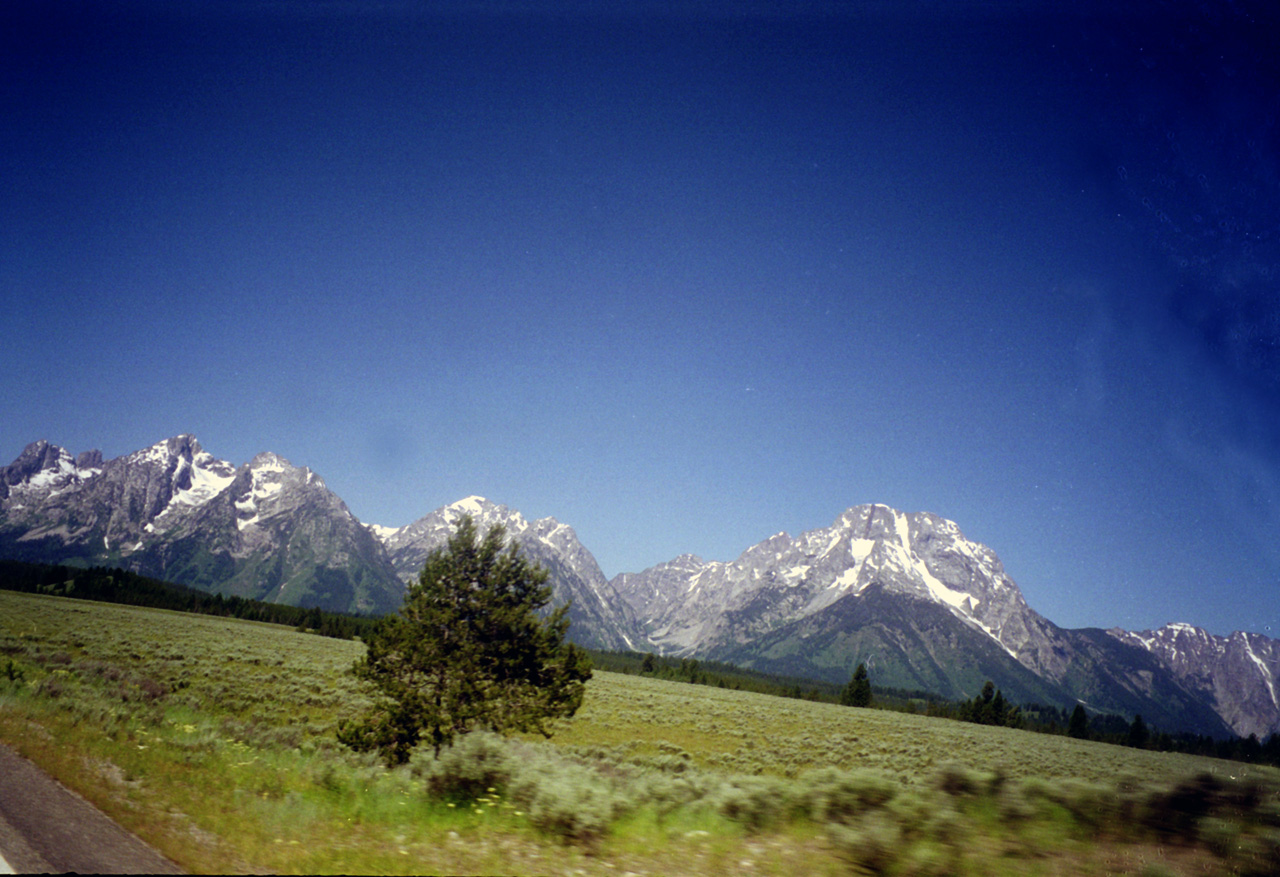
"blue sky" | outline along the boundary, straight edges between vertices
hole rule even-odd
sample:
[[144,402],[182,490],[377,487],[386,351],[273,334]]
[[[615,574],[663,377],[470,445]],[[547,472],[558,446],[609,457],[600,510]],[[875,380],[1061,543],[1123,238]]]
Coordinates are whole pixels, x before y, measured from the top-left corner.
[[319,472],[362,521],[398,526],[470,493],[571,524],[610,577],[690,553],[726,561],[770,534],[828,526],[845,507],[871,501],[944,515],[998,553],[1033,607],[1061,625],[1148,628],[1173,620],[1280,635],[1280,203],[1277,69],[1259,4],[1152,4],[1056,17],[1039,4],[648,4],[464,3],[6,3],[0,18],[0,298],[7,330],[0,351],[0,458],[39,438],[112,457],[187,431],[215,455],[239,464],[268,449]]

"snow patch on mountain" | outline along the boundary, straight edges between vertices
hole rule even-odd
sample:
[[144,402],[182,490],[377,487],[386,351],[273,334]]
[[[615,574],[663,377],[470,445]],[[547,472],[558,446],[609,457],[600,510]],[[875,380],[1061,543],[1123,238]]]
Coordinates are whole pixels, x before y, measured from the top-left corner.
[[215,460],[208,452],[200,452],[190,464],[184,460],[181,466],[190,471],[190,486],[175,493],[171,502],[183,505],[194,506],[202,505],[226,489],[234,479],[235,473],[234,467],[223,461]]
[[[261,523],[264,508],[283,490],[287,478],[296,478],[300,470],[285,459],[273,453],[263,453],[256,456],[249,465],[249,487],[234,502],[237,513],[236,527],[242,532]],[[306,484],[314,484],[320,480],[311,478],[311,471],[303,469],[301,481]]]
[[[42,441],[31,444],[15,464],[4,471],[11,471],[9,489],[11,494],[24,500],[38,502],[78,488],[84,482],[102,472],[101,465],[83,466],[64,449]],[[32,467],[35,471],[23,472],[22,462]],[[100,463],[100,454],[93,458]]]
[[378,540],[384,543],[396,535],[404,527],[392,527],[376,524],[366,524],[365,526],[371,531]]
[[1277,678],[1280,674],[1280,642],[1260,635],[1237,631],[1226,637],[1217,636],[1190,624],[1176,621],[1154,631],[1131,632],[1113,628],[1107,633],[1124,642],[1141,647],[1153,656],[1183,683],[1206,696],[1234,732],[1243,737],[1254,733],[1260,738],[1280,730],[1280,694],[1277,690]]
[[1254,651],[1247,634],[1242,633],[1241,636],[1248,658],[1253,662],[1265,684],[1271,699],[1272,704],[1280,708],[1280,702],[1277,698],[1274,679],[1271,671],[1262,660]]
[[470,515],[474,518],[484,517],[485,511],[485,507],[488,501],[483,497],[473,495],[457,501],[445,507],[450,511],[459,515]]

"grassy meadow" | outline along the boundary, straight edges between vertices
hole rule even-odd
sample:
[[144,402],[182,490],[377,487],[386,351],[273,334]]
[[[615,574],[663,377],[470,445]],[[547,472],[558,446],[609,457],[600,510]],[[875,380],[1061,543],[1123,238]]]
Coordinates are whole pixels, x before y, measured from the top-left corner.
[[335,723],[366,703],[348,669],[364,647],[276,625],[0,591],[0,737],[183,866],[195,872],[625,874],[1266,874],[1280,872],[1280,772],[1267,768],[929,718],[596,672],[581,710],[550,741],[472,734],[436,761],[427,753],[392,771],[335,743]]

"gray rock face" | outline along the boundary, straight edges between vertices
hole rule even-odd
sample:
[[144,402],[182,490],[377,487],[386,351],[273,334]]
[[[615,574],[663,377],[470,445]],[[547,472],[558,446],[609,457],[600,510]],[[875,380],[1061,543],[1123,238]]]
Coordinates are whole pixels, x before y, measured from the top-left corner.
[[1216,636],[1190,624],[1172,623],[1154,631],[1132,632],[1114,629],[1107,632],[1120,641],[1146,650],[1186,685],[1209,700],[1234,732],[1243,737],[1253,734],[1261,738],[1280,731],[1280,701],[1277,697],[1278,678],[1280,674],[1280,642],[1261,635],[1238,631],[1227,637]]
[[[990,548],[965,540],[954,523],[926,513],[907,515],[882,505],[865,505],[848,509],[829,527],[791,537],[782,532],[751,548],[731,563],[705,562],[688,555],[641,573],[621,575],[612,581],[617,591],[647,623],[650,641],[657,647],[677,653],[712,650],[729,642],[742,643],[756,632],[822,611],[847,595],[858,595],[875,583],[894,593],[940,604],[964,624],[982,631],[1013,656],[1030,642],[1045,620],[1032,612]],[[750,626],[727,628],[722,619],[726,612],[742,614],[747,607],[754,607]]]
[[379,613],[396,610],[402,603],[405,583],[414,580],[430,550],[443,545],[464,514],[471,514],[482,532],[501,523],[531,560],[548,568],[556,606],[572,600],[570,637],[583,645],[626,650],[641,640],[635,614],[615,593],[572,528],[549,517],[529,523],[519,512],[475,497],[446,506],[399,530],[361,524],[315,472],[268,452],[239,467],[213,457],[192,436],[182,435],[105,463],[97,450],[74,457],[48,442],[33,442],[12,464],[0,470],[0,556],[34,561],[116,565],[147,575],[221,593],[336,610]]
[[614,592],[592,555],[581,544],[572,528],[550,517],[528,522],[519,512],[474,495],[444,507],[398,530],[370,528],[372,532],[380,533],[396,572],[408,584],[416,578],[430,552],[444,545],[464,515],[470,515],[482,535],[497,525],[504,526],[508,539],[515,541],[528,559],[547,568],[553,591],[553,605],[558,606],[570,600],[570,636],[575,642],[591,647],[622,650],[634,648],[639,641],[639,627],[633,612]]
[[64,450],[41,442],[30,446],[2,475],[8,494],[0,499],[0,552],[19,559],[116,565],[147,575],[217,592],[345,611],[387,611],[399,605],[403,591],[380,545],[311,470],[295,467],[276,455],[264,454],[238,468],[205,452],[194,437],[185,434],[105,463],[97,451],[74,458]]
[[929,513],[906,514],[878,504],[849,508],[830,526],[792,537],[782,532],[750,548],[733,562],[708,562],[688,555],[639,573],[617,576],[612,583],[645,624],[647,641],[657,651],[680,655],[696,655],[765,670],[845,682],[859,661],[878,668],[878,684],[934,691],[949,697],[973,697],[988,678],[1015,697],[1066,704],[1080,699],[1096,710],[1143,715],[1157,724],[1222,735],[1228,731],[1220,716],[1168,670],[1137,649],[1124,647],[1097,631],[1064,631],[1032,610],[992,549],[966,539],[954,523]]
[[184,435],[103,464],[100,452],[89,452],[74,460],[66,450],[41,441],[27,447],[15,463],[6,468],[3,480],[8,484],[8,494],[4,499],[3,530],[20,531],[19,541],[37,543],[50,538],[90,553],[128,553],[166,512],[174,515],[160,523],[164,526],[182,517],[182,513],[209,498],[219,485],[228,481],[233,468],[205,453],[193,437]]

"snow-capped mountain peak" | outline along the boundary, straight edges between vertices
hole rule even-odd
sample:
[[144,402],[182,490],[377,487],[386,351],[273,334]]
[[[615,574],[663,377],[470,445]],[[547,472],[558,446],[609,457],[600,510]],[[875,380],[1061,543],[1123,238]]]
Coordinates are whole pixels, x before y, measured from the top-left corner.
[[100,451],[91,451],[74,458],[68,451],[45,440],[41,440],[28,445],[15,462],[0,472],[0,499],[6,498],[13,492],[39,497],[51,495],[74,488],[100,472],[102,463]]
[[529,527],[529,523],[520,512],[478,496],[473,495],[449,504],[440,510],[442,517],[452,529],[465,516],[470,516],[475,524],[478,532],[482,536],[495,526],[502,526],[509,540],[523,534]]
[[608,648],[632,648],[638,637],[634,616],[612,590],[591,554],[582,546],[572,528],[550,517],[530,522],[519,512],[479,496],[469,496],[438,509],[403,527],[369,529],[384,544],[400,579],[409,584],[417,577],[430,553],[446,544],[463,517],[470,516],[482,538],[495,526],[503,526],[508,542],[517,544],[528,559],[548,569],[555,584],[557,603],[571,601],[570,616],[582,641]]
[[[229,487],[235,478],[236,468],[230,463],[216,458],[202,449],[198,440],[191,435],[184,433],[129,455],[123,459],[123,467],[141,474],[151,485],[145,492],[156,499],[152,506],[155,510],[143,524],[141,532],[149,534],[175,526],[175,518],[181,518],[202,507]],[[127,550],[137,550],[143,545],[140,541]]]
[[376,524],[365,524],[368,529],[378,540],[384,544],[403,528],[401,527],[392,527]]
[[487,507],[493,507],[491,503],[483,497],[472,495],[452,503],[445,507],[448,511],[462,515],[470,515],[477,517],[484,515]]
[[239,468],[204,451],[195,436],[182,434],[106,462],[96,450],[76,457],[46,442],[33,443],[14,463],[0,471],[0,550],[6,556],[55,561],[68,560],[122,566],[141,573],[227,593],[355,611],[395,608],[404,593],[380,544],[309,469],[295,467],[277,454],[261,454]]
[[925,512],[909,515],[883,505],[873,504],[848,508],[828,527],[807,531],[794,538],[783,531],[750,548],[731,564],[710,564],[684,558],[653,570],[615,578],[615,585],[638,613],[654,618],[654,645],[680,652],[701,648],[709,638],[737,636],[708,620],[729,613],[761,613],[765,626],[818,613],[847,597],[861,595],[872,585],[938,604],[996,642],[1007,653],[1017,656],[1017,638],[1003,636],[1007,614],[1027,611],[1016,586],[1006,578],[992,551],[964,539],[955,523]]
[[1261,635],[1237,631],[1225,637],[1215,635],[1191,624],[1176,621],[1154,631],[1131,632],[1113,628],[1107,632],[1122,642],[1140,647],[1150,653],[1183,683],[1209,700],[1236,733],[1241,735],[1256,734],[1261,737],[1280,728],[1280,642]]

